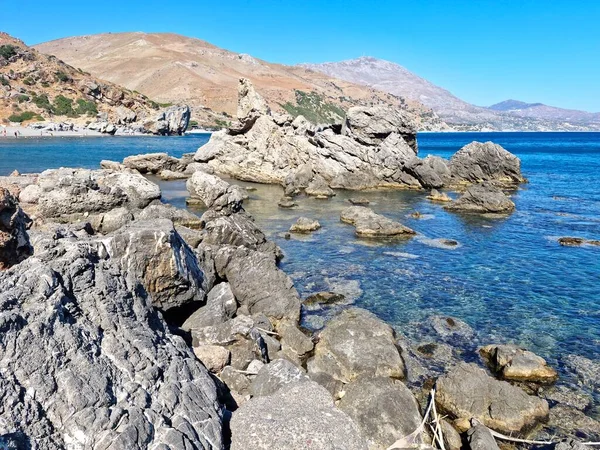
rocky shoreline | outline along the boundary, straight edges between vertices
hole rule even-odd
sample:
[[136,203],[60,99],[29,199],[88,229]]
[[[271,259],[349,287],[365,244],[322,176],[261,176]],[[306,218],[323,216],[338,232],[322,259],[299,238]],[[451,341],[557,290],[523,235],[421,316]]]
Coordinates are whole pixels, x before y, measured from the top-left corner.
[[[557,371],[538,356],[515,346],[479,342],[475,331],[457,318],[432,316],[422,342],[411,342],[371,312],[355,307],[344,308],[320,330],[306,330],[300,323],[304,303],[329,305],[339,300],[335,293],[322,293],[302,300],[289,277],[277,267],[283,253],[268,239],[242,207],[248,192],[217,177],[218,158],[200,162],[195,154],[176,159],[163,153],[126,158],[122,163],[103,161],[101,170],[63,169],[0,178],[0,205],[0,443],[9,448],[41,448],[272,449],[276,448],[363,449],[413,448],[482,449],[530,446],[498,438],[498,434],[558,443],[560,450],[581,448],[581,442],[600,439],[600,423],[587,414],[600,384],[597,363],[575,355],[565,363],[584,386],[579,391],[561,384]],[[449,206],[472,213],[509,212],[503,188],[523,178],[516,158],[494,144],[472,144],[458,152],[448,165],[448,185],[465,192]],[[411,230],[371,211],[359,198],[340,218],[355,226],[358,236],[412,235]],[[191,201],[207,207],[201,217],[161,202],[161,189],[141,174],[155,174],[164,179],[186,178]],[[305,166],[276,179],[290,196],[308,190],[327,198],[334,188],[325,171],[306,170]],[[250,133],[262,116],[252,123],[240,121],[239,133]],[[318,225],[299,220],[296,231],[309,232]],[[424,163],[437,175],[442,165]],[[374,173],[359,174],[359,186]],[[413,147],[410,139],[399,147]]]

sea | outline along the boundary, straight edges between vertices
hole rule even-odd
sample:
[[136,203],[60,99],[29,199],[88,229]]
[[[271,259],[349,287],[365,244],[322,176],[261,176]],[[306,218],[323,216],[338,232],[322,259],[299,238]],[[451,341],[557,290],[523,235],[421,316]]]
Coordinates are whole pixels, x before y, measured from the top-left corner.
[[[575,354],[596,360],[600,359],[600,246],[562,247],[556,240],[564,235],[600,240],[600,133],[425,133],[418,136],[419,156],[436,155],[447,158],[470,141],[494,141],[521,158],[523,173],[529,181],[512,194],[517,210],[509,216],[473,216],[446,212],[441,205],[428,202],[425,192],[402,191],[352,192],[339,191],[331,201],[300,197],[297,209],[283,210],[276,205],[283,192],[280,186],[238,184],[255,187],[244,206],[268,236],[280,246],[285,254],[280,267],[291,276],[301,296],[324,290],[345,294],[345,305],[304,311],[304,325],[317,329],[338,309],[350,304],[368,309],[395,327],[398,332],[418,342],[431,340],[430,317],[437,315],[448,315],[461,319],[475,329],[474,344],[515,343],[536,352],[562,371],[566,355]],[[23,173],[61,167],[97,168],[102,159],[120,160],[129,155],[153,152],[166,152],[176,157],[194,151],[208,140],[208,134],[179,137],[41,138],[0,140],[0,175],[7,175],[15,169]],[[348,198],[367,197],[375,211],[414,229],[419,234],[411,239],[377,240],[356,238],[353,227],[339,222],[340,212],[349,205]],[[156,180],[162,186],[163,200],[185,208],[185,181],[164,182]],[[307,236],[286,236],[288,228],[300,216],[315,218],[323,225],[319,231]],[[457,246],[445,245],[443,239],[456,240]],[[420,218],[413,218],[413,212],[420,212]]]

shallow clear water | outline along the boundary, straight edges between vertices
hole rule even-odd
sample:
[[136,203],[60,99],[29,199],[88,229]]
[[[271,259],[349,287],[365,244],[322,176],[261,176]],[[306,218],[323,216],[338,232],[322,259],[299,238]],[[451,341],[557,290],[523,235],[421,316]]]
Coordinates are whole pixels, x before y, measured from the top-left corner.
[[[433,154],[448,157],[465,144],[474,140],[493,140],[521,157],[523,173],[530,180],[512,196],[518,210],[509,217],[499,218],[464,216],[448,213],[425,199],[426,193],[395,191],[357,193],[341,192],[332,200],[299,199],[299,209],[283,210],[276,206],[282,192],[281,187],[258,185],[245,205],[261,227],[286,253],[281,267],[293,277],[301,294],[322,290],[333,290],[344,293],[357,305],[371,310],[406,334],[416,338],[423,333],[422,322],[432,314],[448,314],[462,319],[478,330],[481,343],[512,342],[523,345],[560,365],[561,357],[572,352],[596,359],[600,358],[600,247],[562,248],[555,240],[562,235],[600,239],[600,133],[545,133],[435,134],[419,135],[420,155]],[[16,168],[23,172],[61,166],[96,167],[101,159],[121,160],[125,155],[156,151],[166,151],[176,156],[193,151],[207,139],[204,135],[178,138],[85,138],[0,142],[0,174],[6,174]],[[351,196],[368,197],[375,211],[400,221],[419,232],[417,237],[407,240],[377,241],[355,238],[353,227],[339,222],[339,214]],[[284,239],[285,232],[300,215],[318,219],[324,228],[309,236]],[[184,181],[161,183],[165,199],[183,207],[186,194]],[[308,311],[305,322],[316,327],[322,324],[325,311]],[[439,245],[437,238],[455,239],[461,244],[452,250]],[[410,217],[412,211],[418,211],[425,217],[416,220]]]

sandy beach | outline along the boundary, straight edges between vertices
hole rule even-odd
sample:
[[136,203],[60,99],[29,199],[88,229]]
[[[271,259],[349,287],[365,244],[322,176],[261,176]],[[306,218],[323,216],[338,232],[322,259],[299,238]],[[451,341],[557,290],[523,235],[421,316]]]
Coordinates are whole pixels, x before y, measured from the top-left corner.
[[15,138],[50,137],[90,137],[95,136],[99,137],[104,135],[99,132],[76,127],[71,131],[48,131],[20,126],[0,126],[0,139]]

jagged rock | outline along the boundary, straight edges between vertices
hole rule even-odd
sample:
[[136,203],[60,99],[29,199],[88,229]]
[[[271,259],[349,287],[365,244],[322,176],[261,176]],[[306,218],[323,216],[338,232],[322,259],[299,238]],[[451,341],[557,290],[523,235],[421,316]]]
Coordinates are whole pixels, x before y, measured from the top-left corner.
[[238,98],[237,117],[240,124],[239,128],[235,128],[237,133],[241,133],[249,130],[260,116],[270,115],[270,109],[263,97],[258,94],[249,80],[245,78],[240,78],[238,86]]
[[478,422],[467,431],[467,439],[469,446],[471,450],[500,450],[493,436],[488,428]]
[[201,171],[196,171],[187,182],[186,186],[191,195],[201,199],[206,206],[215,210],[222,210],[236,212],[240,210],[243,200],[243,193],[239,187],[228,183],[220,178]]
[[277,319],[287,318],[297,320],[300,312],[300,299],[291,279],[283,272],[278,269],[273,255],[259,251],[255,251],[248,248],[240,247],[221,250],[216,256],[215,260],[218,273],[226,278],[231,285],[234,294],[240,305],[246,307],[251,314],[262,313],[269,317]]
[[189,123],[191,114],[189,106],[173,106],[161,111],[156,117],[155,120],[148,125],[149,130],[155,134],[164,135],[182,135],[187,130]]
[[132,285],[116,258],[108,257],[102,240],[75,241],[63,239],[47,241],[53,244],[16,266],[0,274],[0,307],[2,311],[0,341],[0,409],[2,413],[0,435],[20,435],[23,441],[44,449],[85,448],[168,448],[182,450],[194,447],[217,450],[223,447],[220,408],[214,384],[206,370],[181,338],[172,334],[160,314],[156,312],[139,282]]
[[216,285],[208,292],[206,305],[195,311],[183,324],[181,328],[186,331],[196,330],[225,323],[234,316],[237,309],[237,304],[229,283],[225,282]]
[[214,170],[212,167],[205,163],[193,162],[187,163],[184,172],[185,176],[191,176],[194,172],[199,171],[205,172],[210,174],[214,174]]
[[295,365],[284,359],[277,359],[265,365],[260,369],[255,377],[251,382],[249,391],[254,397],[271,395],[285,385],[302,381],[308,381],[308,378],[304,372]]
[[408,162],[405,167],[404,170],[418,180],[422,187],[427,189],[434,188],[440,188],[445,185],[449,181],[451,174],[445,160],[439,157],[433,156],[429,156],[424,159],[422,159],[415,157]]
[[244,395],[248,394],[249,389],[251,381],[249,377],[242,373],[241,373],[232,366],[225,366],[219,375],[220,379],[225,383],[230,390],[234,391],[239,394]]
[[465,181],[473,183],[478,183],[484,181],[494,181],[506,183],[518,183],[526,181],[521,173],[520,162],[519,158],[509,152],[499,145],[492,142],[481,143],[475,141],[462,148],[451,157],[449,164],[450,170],[454,179],[458,181]]
[[317,230],[321,228],[320,224],[317,220],[313,220],[305,217],[300,217],[289,229],[290,232],[303,233],[309,233]]
[[441,411],[454,419],[467,418],[475,418],[488,427],[496,431],[507,434],[516,433],[526,430],[548,419],[548,402],[539,398],[527,395],[523,390],[504,381],[499,381],[487,375],[484,371],[473,364],[461,363],[437,380],[436,404]]
[[32,254],[33,250],[29,241],[27,230],[31,224],[31,220],[23,211],[19,205],[17,200],[7,189],[0,187],[0,270],[3,270],[21,262]]
[[584,450],[588,449],[588,447],[580,442],[573,440],[570,439],[564,442],[561,442],[555,445],[554,450]]
[[413,394],[402,382],[388,378],[371,378],[367,376],[347,384],[344,389],[345,393],[337,406],[353,420],[369,443],[369,448],[378,449],[386,449],[397,440],[412,433],[419,427],[422,420],[417,402]]
[[219,373],[228,363],[231,356],[230,351],[221,346],[213,345],[199,345],[192,348],[195,355],[211,373]]
[[513,345],[488,345],[480,349],[480,352],[492,371],[498,374],[504,379],[518,381],[527,381],[548,384],[555,382],[558,378],[558,373],[553,369],[547,366],[546,361],[542,358],[529,351],[525,350]]
[[149,154],[144,154],[129,156],[123,160],[123,165],[127,168],[139,171],[141,173],[147,173],[156,174],[165,170],[176,171],[184,170],[184,167],[179,159],[170,156],[166,153],[147,153]]
[[342,222],[348,223],[354,225],[356,229],[356,235],[364,237],[386,237],[403,235],[408,236],[416,234],[413,230],[401,224],[376,213],[369,208],[360,206],[353,206],[343,210],[340,217]]
[[366,450],[367,446],[356,426],[347,415],[335,407],[331,396],[326,389],[311,381],[286,385],[270,396],[252,398],[234,412],[231,422],[231,450],[245,450],[250,447],[256,450],[291,449],[300,449],[310,447],[322,450]]
[[96,225],[92,228],[104,234],[113,232],[121,228],[134,220],[134,216],[129,209],[122,207],[118,207],[107,212],[99,216]]
[[452,198],[450,198],[447,194],[443,192],[439,192],[438,190],[434,189],[432,189],[427,197],[427,199],[428,199],[434,202],[452,202]]
[[470,186],[461,197],[444,207],[445,210],[472,213],[509,213],[515,210],[515,205],[500,189],[489,183],[485,182],[480,184]]
[[357,308],[352,308],[344,311],[329,322],[319,335],[319,340],[315,347],[314,356],[307,362],[308,371],[312,373],[319,372],[331,374],[334,378],[347,383],[362,375],[389,377],[403,379],[405,372],[403,360],[396,346],[394,331],[389,325],[379,319],[373,314],[365,310]]
[[119,106],[116,111],[116,116],[117,118],[116,123],[119,125],[123,125],[131,123],[136,121],[137,117],[136,113],[130,109],[123,106]]
[[121,163],[115,161],[107,160],[101,160],[100,165],[101,168],[106,170],[121,171],[126,169],[126,167]]
[[287,175],[284,181],[284,187],[286,196],[292,196],[297,194],[308,187],[314,176],[313,168],[311,164],[302,164],[295,170]]
[[379,144],[392,133],[396,133],[404,138],[407,143],[411,146],[415,153],[417,152],[416,137],[417,128],[413,118],[405,111],[381,105],[371,107],[353,107],[348,110],[342,132],[343,134],[350,135],[357,139],[361,143],[369,145],[375,145]]
[[164,311],[191,303],[204,301],[207,288],[205,277],[199,267],[197,257],[176,232],[171,221],[164,219],[136,221],[119,230],[104,242],[107,253],[122,266],[130,289],[134,289],[137,284],[141,283],[151,297],[153,306]]
[[191,229],[198,230],[202,229],[204,222],[197,216],[184,209],[174,207],[174,206],[157,201],[155,201],[140,211],[136,211],[135,216],[137,220],[167,219],[171,221],[176,225],[182,226]]

